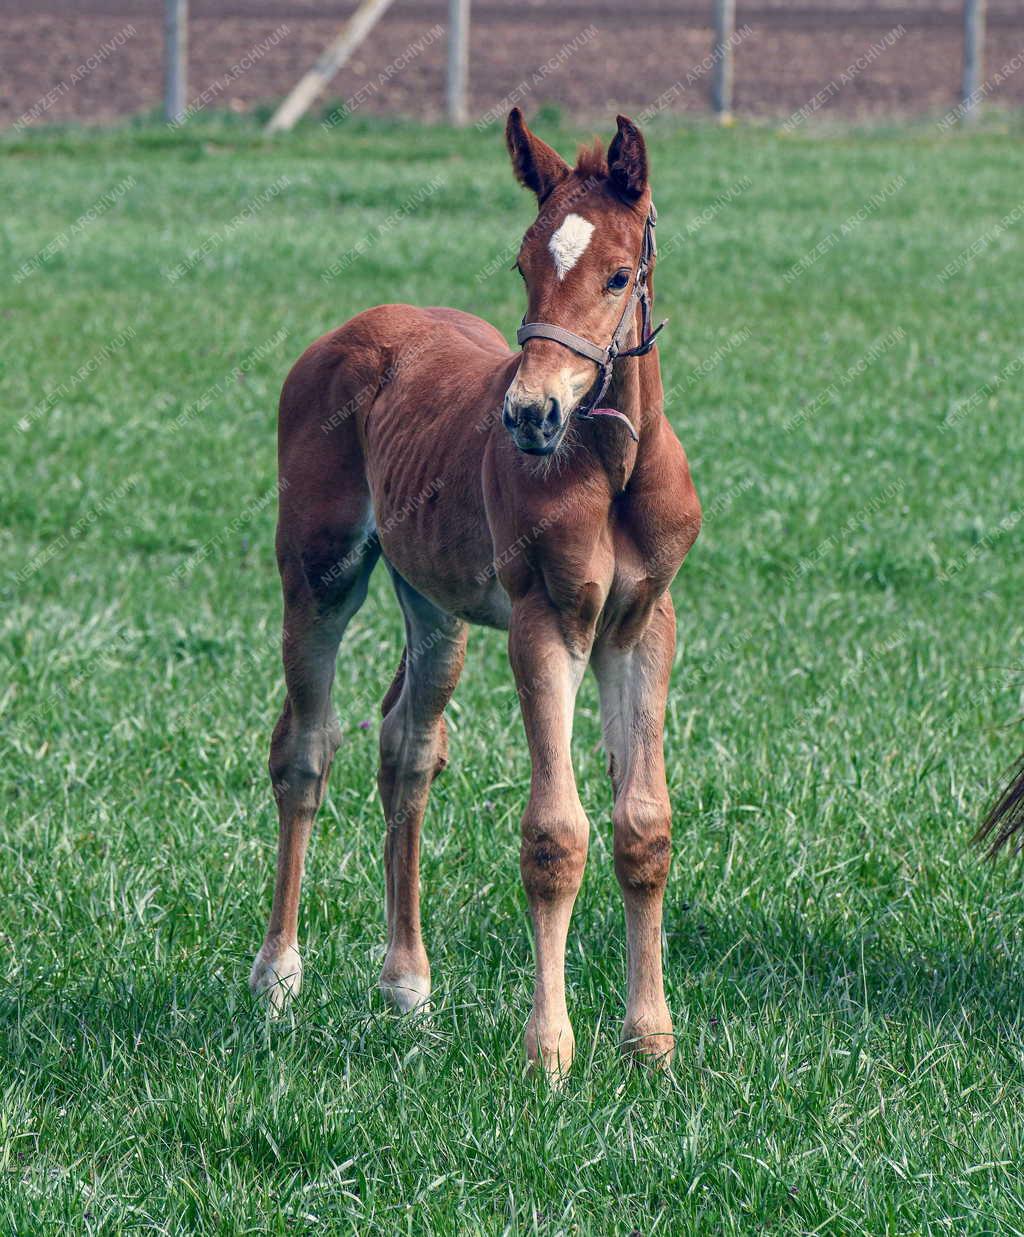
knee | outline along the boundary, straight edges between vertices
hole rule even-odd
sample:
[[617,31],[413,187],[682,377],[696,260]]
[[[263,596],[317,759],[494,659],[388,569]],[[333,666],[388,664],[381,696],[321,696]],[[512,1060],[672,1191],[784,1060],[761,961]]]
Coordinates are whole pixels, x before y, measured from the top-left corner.
[[289,708],[287,704],[273,734],[268,765],[271,781],[276,791],[319,783],[326,777],[340,741],[340,734],[336,721],[332,718],[329,723],[313,730],[299,731]]
[[663,888],[667,880],[671,855],[671,825],[668,805],[636,803],[626,800],[617,805],[613,814],[614,836],[614,856],[616,873],[622,888],[639,891],[649,891]]
[[447,748],[446,731],[442,717],[425,726],[416,726],[407,716],[400,701],[383,719],[380,734],[380,762],[382,768],[390,773],[401,773],[407,776],[433,778],[447,764]]
[[584,815],[579,819],[569,817],[560,819],[547,817],[542,820],[532,818],[529,811],[523,822],[521,850],[521,874],[528,896],[546,901],[555,901],[577,892],[581,883],[586,857],[589,825]]

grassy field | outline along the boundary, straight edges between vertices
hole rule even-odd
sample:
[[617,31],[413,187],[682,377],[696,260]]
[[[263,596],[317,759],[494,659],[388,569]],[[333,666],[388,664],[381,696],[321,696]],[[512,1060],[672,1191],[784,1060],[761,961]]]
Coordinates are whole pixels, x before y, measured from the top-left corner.
[[674,589],[682,633],[666,740],[677,853],[667,900],[667,982],[680,1048],[670,1077],[625,1070],[615,1048],[624,990],[624,946],[593,682],[582,691],[574,752],[593,842],[569,945],[570,1005],[581,1055],[568,1087],[553,1096],[520,1075],[532,959],[517,840],[529,769],[501,634],[477,631],[451,716],[452,766],[436,786],[424,833],[424,912],[438,1007],[429,1019],[400,1020],[384,1011],[374,987],[382,955],[382,826],[374,787],[377,705],[401,651],[397,610],[381,571],[342,648],[335,696],[345,735],[308,863],[302,926],[308,983],[293,1016],[274,1026],[253,1010],[244,981],[268,912],[276,831],[264,761],[282,692],[276,645],[281,609],[272,552],[275,404],[286,369],[310,340],[367,305],[390,300],[459,305],[513,332],[522,309],[519,279],[507,270],[532,202],[513,182],[499,134],[351,124],[266,143],[245,125],[214,121],[177,135],[150,128],[7,139],[3,157],[2,721],[0,901],[0,1231],[13,1232],[564,1234],[1024,1232],[1021,874],[1013,864],[985,865],[966,843],[1020,736],[1024,658],[1021,450],[1022,131],[1017,124],[972,135],[661,130],[651,140],[661,239],[658,306],[671,319],[661,351],[671,418],[689,453],[707,524]]

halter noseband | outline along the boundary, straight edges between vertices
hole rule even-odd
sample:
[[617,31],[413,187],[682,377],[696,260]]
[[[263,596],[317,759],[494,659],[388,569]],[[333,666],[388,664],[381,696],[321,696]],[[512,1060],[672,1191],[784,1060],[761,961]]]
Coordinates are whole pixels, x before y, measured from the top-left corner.
[[[665,325],[663,320],[654,330],[650,329],[652,306],[648,283],[648,277],[656,252],[655,228],[657,215],[652,201],[645,224],[639,263],[633,288],[608,347],[603,347],[556,324],[524,321],[517,332],[517,341],[521,346],[528,339],[538,337],[550,339],[595,362],[599,367],[599,375],[589,394],[574,412],[584,420],[600,416],[613,416],[625,424],[634,441],[640,441],[636,429],[625,415],[617,410],[596,407],[605,394],[612,378],[614,361],[620,357],[638,357],[648,354],[656,345],[656,337]],[[638,302],[642,313],[641,342],[633,348],[623,348],[622,344],[632,325]]]

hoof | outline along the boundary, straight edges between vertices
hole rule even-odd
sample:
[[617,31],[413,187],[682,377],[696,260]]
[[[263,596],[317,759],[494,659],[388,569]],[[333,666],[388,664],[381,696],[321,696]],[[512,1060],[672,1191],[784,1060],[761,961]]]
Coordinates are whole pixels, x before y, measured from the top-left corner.
[[382,975],[379,984],[379,988],[388,1004],[399,1013],[405,1014],[415,1012],[425,1013],[430,1011],[431,1006],[430,1002],[431,984],[429,976],[405,974],[393,977]]
[[524,1041],[527,1070],[545,1078],[551,1086],[557,1089],[563,1085],[568,1077],[575,1053],[575,1041],[571,1025],[567,1021],[562,1028],[552,1031],[549,1027],[541,1034],[532,1020],[526,1027]]
[[638,1063],[661,1069],[667,1068],[671,1065],[676,1045],[670,1017],[666,1009],[652,1016],[628,1020],[623,1027],[621,1047],[624,1056]]
[[288,947],[269,956],[264,946],[257,955],[250,974],[249,985],[254,995],[265,1000],[272,1016],[279,1016],[293,998],[297,997],[301,988],[302,976],[302,965],[300,955],[294,947]]

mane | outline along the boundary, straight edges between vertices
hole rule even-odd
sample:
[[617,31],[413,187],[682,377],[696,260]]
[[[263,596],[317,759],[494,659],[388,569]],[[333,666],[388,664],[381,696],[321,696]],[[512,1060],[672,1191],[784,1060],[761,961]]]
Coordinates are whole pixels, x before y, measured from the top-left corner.
[[590,146],[581,146],[578,151],[576,166],[574,170],[576,175],[584,179],[595,177],[603,178],[608,176],[608,170],[606,158],[602,143],[599,139],[595,138]]

